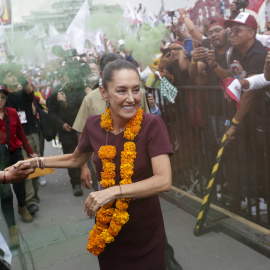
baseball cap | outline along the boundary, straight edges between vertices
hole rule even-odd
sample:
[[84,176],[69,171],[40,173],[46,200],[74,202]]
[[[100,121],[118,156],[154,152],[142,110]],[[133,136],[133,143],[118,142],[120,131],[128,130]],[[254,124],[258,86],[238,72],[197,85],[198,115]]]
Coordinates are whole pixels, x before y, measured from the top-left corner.
[[9,94],[8,90],[7,90],[2,86],[0,84],[0,91],[3,91],[5,95],[8,95]]
[[238,23],[240,24],[249,26],[254,29],[257,30],[257,22],[254,16],[248,13],[242,12],[240,12],[234,20],[226,20],[225,23],[225,27],[230,27],[234,24],[232,23]]
[[213,26],[218,25],[224,27],[225,27],[224,25],[225,21],[224,19],[217,17],[213,17],[209,19],[208,22],[208,29]]
[[125,44],[125,41],[121,39],[118,41],[118,47],[120,47]]

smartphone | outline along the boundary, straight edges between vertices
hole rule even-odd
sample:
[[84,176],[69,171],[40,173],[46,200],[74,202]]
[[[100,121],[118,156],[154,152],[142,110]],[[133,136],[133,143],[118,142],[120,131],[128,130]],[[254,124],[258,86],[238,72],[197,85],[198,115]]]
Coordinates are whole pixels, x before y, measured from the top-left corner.
[[170,49],[168,48],[164,48],[166,49],[162,49],[163,55],[164,57],[169,51],[170,53]]
[[209,38],[204,38],[206,39],[202,39],[202,47],[203,47],[209,50],[211,49],[211,43]]
[[187,52],[187,56],[191,56],[191,51],[193,51],[193,46],[192,39],[185,39],[184,42],[184,48]]

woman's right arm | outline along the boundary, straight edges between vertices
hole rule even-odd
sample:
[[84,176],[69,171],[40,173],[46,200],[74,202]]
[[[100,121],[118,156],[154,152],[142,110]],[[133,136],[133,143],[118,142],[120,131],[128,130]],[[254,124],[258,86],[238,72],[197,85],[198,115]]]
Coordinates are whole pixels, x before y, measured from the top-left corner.
[[[78,146],[72,154],[59,155],[59,156],[44,157],[44,159],[45,167],[50,168],[75,168],[80,167],[87,162],[87,161],[90,157],[92,153],[90,152],[86,152],[84,153],[79,151]],[[11,166],[18,170],[19,170],[21,166],[25,163],[30,163],[32,168],[37,168],[38,166],[36,158],[32,158],[24,161],[20,161],[15,164],[15,165]]]

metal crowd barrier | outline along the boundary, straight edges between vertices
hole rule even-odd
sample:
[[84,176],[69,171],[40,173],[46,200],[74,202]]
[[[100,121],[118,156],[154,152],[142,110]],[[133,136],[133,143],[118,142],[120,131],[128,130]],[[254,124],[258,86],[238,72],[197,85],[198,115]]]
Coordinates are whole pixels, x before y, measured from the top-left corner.
[[[171,157],[173,176],[173,186],[186,190],[203,199],[221,139],[226,130],[225,121],[233,119],[236,109],[235,104],[224,99],[222,88],[210,86],[178,86],[178,93],[174,104],[169,103],[161,97],[159,90],[147,88],[148,92],[152,93],[158,104],[162,113],[162,117],[166,123],[175,154]],[[227,144],[224,151],[216,178],[216,190],[214,194],[213,202],[222,207],[265,227],[270,228],[270,146],[270,102],[268,98],[268,89],[258,90],[253,106],[239,126],[235,140]]]

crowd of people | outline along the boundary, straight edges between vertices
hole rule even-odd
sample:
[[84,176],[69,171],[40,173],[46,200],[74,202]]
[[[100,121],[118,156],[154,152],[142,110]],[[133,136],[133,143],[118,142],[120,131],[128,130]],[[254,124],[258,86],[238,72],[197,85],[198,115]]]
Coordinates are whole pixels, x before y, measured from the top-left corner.
[[[134,58],[122,39],[114,45],[113,53],[109,51],[104,38],[105,53],[95,55],[67,56],[43,65],[32,67],[21,67],[16,62],[16,58],[10,58],[8,63],[2,65],[0,69],[0,118],[1,170],[16,163],[16,169],[20,171],[22,165],[25,170],[23,175],[30,172],[28,168],[59,167],[67,168],[72,190],[74,196],[81,196],[83,192],[82,186],[96,190],[89,195],[85,204],[85,209],[90,217],[94,217],[101,206],[106,211],[112,209],[110,203],[115,200],[128,205],[130,219],[118,236],[111,226],[103,232],[116,239],[114,243],[105,248],[106,252],[102,253],[108,239],[100,247],[89,242],[88,250],[96,255],[100,253],[99,258],[101,269],[109,269],[116,253],[121,254],[118,269],[143,269],[144,265],[149,265],[148,269],[165,269],[165,265],[174,264],[175,269],[182,269],[173,258],[173,250],[165,259],[164,246],[171,248],[166,240],[159,204],[156,195],[169,189],[171,184],[170,167],[168,156],[173,153],[165,128],[164,123],[160,120],[163,112],[158,98],[150,93],[153,86],[147,85],[146,76],[139,78],[142,71],[139,60]],[[231,77],[237,80],[242,90],[239,109],[235,109],[227,130],[224,125],[227,118],[223,113],[221,99],[230,99],[220,88],[214,96],[207,96],[208,112],[212,123],[208,125],[214,137],[205,136],[205,154],[212,165],[216,154],[206,146],[219,141],[218,134],[226,133],[227,140],[231,141],[244,136],[246,131],[243,127],[247,125],[251,113],[257,113],[254,105],[267,91],[263,88],[269,84],[270,70],[269,36],[257,34],[258,25],[254,16],[244,12],[234,12],[235,17],[229,20],[218,17],[212,18],[200,29],[191,21],[184,9],[179,9],[180,16],[179,25],[173,24],[168,28],[171,34],[172,40],[160,40],[160,54],[151,67],[152,74],[158,71],[161,77],[166,78],[173,86],[219,86],[220,80]],[[18,210],[24,222],[32,222],[36,212],[39,211],[39,186],[47,185],[45,179],[34,178],[12,184],[18,203]],[[134,177],[128,185],[121,184],[123,176],[120,153],[126,140],[117,136],[127,129],[127,123],[131,119],[139,119],[140,106],[143,111],[144,122],[135,125],[131,131],[139,139],[132,139],[136,144],[139,160],[135,162]],[[10,243],[11,248],[19,246],[19,235],[14,216],[13,195],[11,187],[7,180],[16,173],[12,167],[5,173],[0,175],[1,182],[7,184],[0,187],[1,208],[9,229]],[[118,149],[115,161],[117,186],[104,185],[105,180],[103,162],[109,162],[110,157],[100,158],[99,149],[107,141]],[[243,202],[247,204],[247,197],[245,159],[250,152],[246,142],[238,139],[239,163],[239,174]],[[44,154],[44,140],[53,140],[58,135],[64,155],[50,158],[41,158]],[[110,129],[100,128],[100,114],[105,114],[112,122]],[[102,237],[97,232],[102,226],[97,215],[97,226],[90,237]],[[126,238],[135,243],[133,248],[126,245]],[[122,211],[127,208],[116,205],[115,211]],[[156,214],[151,212],[150,206],[156,208]],[[128,157],[128,163],[134,162],[134,158]],[[130,230],[139,233],[130,236]],[[19,161],[32,157],[25,163]],[[179,29],[185,24],[185,32]],[[236,11],[233,3],[230,9]],[[138,250],[138,245],[146,247]],[[146,256],[145,260],[137,259]]]

